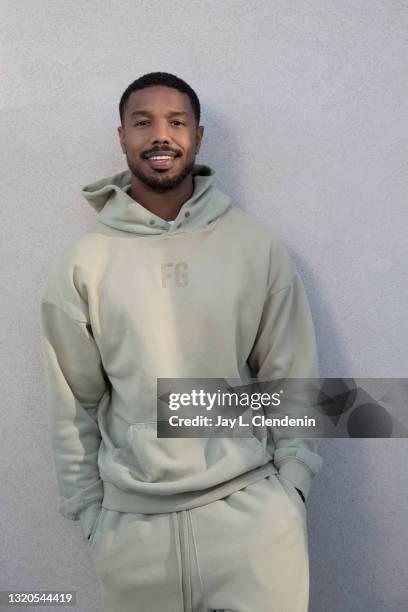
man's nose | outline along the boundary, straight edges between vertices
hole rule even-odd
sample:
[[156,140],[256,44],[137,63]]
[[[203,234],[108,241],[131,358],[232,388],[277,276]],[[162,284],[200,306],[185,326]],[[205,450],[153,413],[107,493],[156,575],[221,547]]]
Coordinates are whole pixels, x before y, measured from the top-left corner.
[[154,123],[151,136],[152,142],[153,145],[156,142],[169,142],[170,139],[169,134],[169,126],[167,120],[159,120]]

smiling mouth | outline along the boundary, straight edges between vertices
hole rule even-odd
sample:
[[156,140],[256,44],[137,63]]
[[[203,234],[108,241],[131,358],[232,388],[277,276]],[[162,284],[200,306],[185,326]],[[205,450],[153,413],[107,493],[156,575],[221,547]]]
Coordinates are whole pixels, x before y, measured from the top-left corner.
[[173,165],[178,158],[178,156],[173,156],[159,155],[157,156],[152,156],[145,160],[152,168],[157,169],[167,169],[173,166]]

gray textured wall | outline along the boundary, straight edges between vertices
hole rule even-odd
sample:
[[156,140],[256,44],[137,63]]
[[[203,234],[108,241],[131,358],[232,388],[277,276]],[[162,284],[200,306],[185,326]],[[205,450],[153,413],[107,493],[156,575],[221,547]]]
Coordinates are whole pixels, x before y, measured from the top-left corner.
[[[94,222],[94,213],[79,195],[81,185],[126,168],[116,134],[119,96],[132,79],[151,70],[173,71],[195,87],[203,106],[204,143],[198,159],[217,169],[219,186],[234,197],[235,202],[278,232],[284,239],[305,282],[316,324],[322,376],[407,377],[408,320],[407,227],[407,2],[397,1],[260,1],[75,1],[1,0],[3,69],[1,94],[2,216],[2,421],[0,433],[2,495],[0,499],[0,589],[76,589],[81,612],[98,610],[96,581],[79,525],[55,513],[56,491],[40,362],[38,305],[50,262],[58,250]],[[326,461],[308,502],[311,564],[311,612],[404,612],[408,608],[407,527],[407,440],[326,440],[321,448]]]

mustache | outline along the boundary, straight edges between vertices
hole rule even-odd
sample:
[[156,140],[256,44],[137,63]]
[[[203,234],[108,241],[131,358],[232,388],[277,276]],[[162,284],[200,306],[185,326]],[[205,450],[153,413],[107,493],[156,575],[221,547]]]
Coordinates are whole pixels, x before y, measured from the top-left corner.
[[154,149],[150,150],[143,153],[142,156],[145,160],[147,158],[151,155],[153,155],[157,153],[167,153],[165,152],[171,153],[176,157],[180,157],[181,153],[182,152],[174,150],[168,147],[161,147]]

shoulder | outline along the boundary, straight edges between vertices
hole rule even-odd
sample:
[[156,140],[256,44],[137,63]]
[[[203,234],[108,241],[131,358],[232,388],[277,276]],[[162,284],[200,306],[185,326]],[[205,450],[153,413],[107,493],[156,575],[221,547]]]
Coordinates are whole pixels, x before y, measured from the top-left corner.
[[260,249],[267,250],[271,258],[284,260],[289,258],[288,250],[282,237],[274,230],[269,227],[267,223],[255,217],[248,212],[237,208],[231,208],[228,221],[231,229],[237,237],[243,243],[248,244],[257,251]]
[[278,290],[288,285],[292,282],[294,271],[293,263],[286,245],[283,239],[277,232],[270,228],[266,222],[256,218],[249,213],[241,209],[235,208],[231,208],[229,218],[225,220],[229,225],[231,231],[234,238],[242,248],[246,249],[250,257],[268,266],[268,286],[270,291]]
[[67,310],[69,304],[72,304],[70,315],[80,319],[84,319],[84,306],[87,301],[87,284],[97,266],[104,257],[103,253],[107,250],[100,246],[106,238],[94,227],[62,247],[52,258],[49,265],[40,301],[51,303],[63,309]]
[[250,213],[236,207],[231,207],[227,222],[228,222],[232,230],[238,233],[238,235],[248,241],[257,242],[269,248],[285,248],[283,241],[275,231],[269,227],[267,223],[255,217]]
[[49,276],[69,273],[75,268],[80,268],[91,265],[93,260],[95,264],[95,259],[101,255],[107,243],[107,237],[100,231],[97,224],[85,232],[75,239],[67,243],[59,249],[57,253],[53,256],[50,263]]

